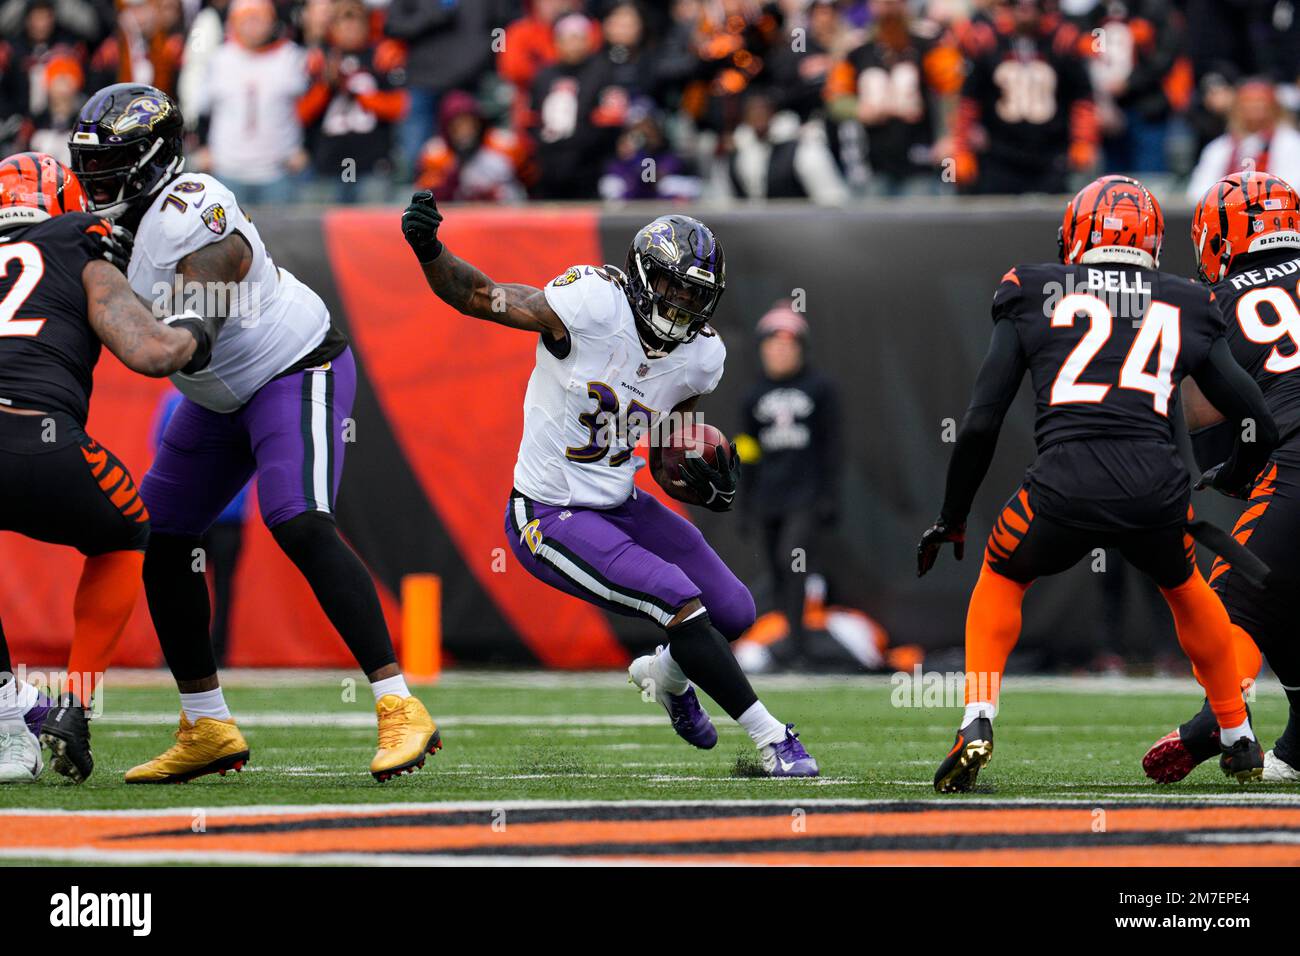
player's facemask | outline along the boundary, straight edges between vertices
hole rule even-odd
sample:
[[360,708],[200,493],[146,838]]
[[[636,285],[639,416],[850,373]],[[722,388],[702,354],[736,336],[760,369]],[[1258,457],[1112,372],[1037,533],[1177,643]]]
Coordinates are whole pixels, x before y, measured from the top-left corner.
[[88,195],[93,212],[111,219],[118,217],[137,201],[152,195],[160,186],[182,171],[185,159],[175,153],[161,137],[149,142],[139,142],[119,147],[103,147],[78,144],[75,140],[70,144],[73,167]]
[[684,342],[693,338],[712,316],[720,296],[720,290],[708,280],[680,276],[650,263],[648,270],[643,259],[636,264],[642,271],[643,282],[650,291],[652,304],[647,323],[656,335],[666,341]]

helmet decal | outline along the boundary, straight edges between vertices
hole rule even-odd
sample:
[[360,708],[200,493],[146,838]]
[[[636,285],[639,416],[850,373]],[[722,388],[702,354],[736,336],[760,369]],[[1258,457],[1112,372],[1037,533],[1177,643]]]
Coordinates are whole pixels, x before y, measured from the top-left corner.
[[677,259],[680,254],[675,240],[673,226],[668,219],[658,219],[650,224],[645,231],[650,247],[661,250],[669,260]]
[[108,126],[114,134],[120,134],[141,127],[152,130],[157,123],[166,117],[171,109],[171,103],[153,94],[145,94],[134,99],[124,109]]
[[1300,197],[1287,182],[1269,173],[1250,170],[1228,175],[1214,184],[1196,206],[1193,217],[1191,236],[1197,259],[1197,273],[1201,280],[1212,283],[1222,280],[1231,272],[1238,256],[1279,247],[1300,247]]

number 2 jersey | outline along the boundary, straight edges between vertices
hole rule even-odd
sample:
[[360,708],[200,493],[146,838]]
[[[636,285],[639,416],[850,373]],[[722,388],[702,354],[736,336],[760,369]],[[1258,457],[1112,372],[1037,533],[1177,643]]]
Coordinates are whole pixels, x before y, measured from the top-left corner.
[[[231,192],[213,177],[202,174],[182,174],[161,190],[145,213],[138,228],[128,278],[135,292],[150,302],[166,301],[165,312],[180,312],[188,308],[204,314],[213,306],[225,308],[229,316],[216,340],[209,365],[193,375],[178,373],[170,377],[174,385],[191,400],[215,412],[235,412],[269,381],[285,373],[324,364],[342,352],[348,340],[332,326],[326,305],[314,291],[272,261],[253,223],[240,208]],[[184,286],[178,265],[185,256],[236,233],[242,236],[252,251],[252,262],[247,274],[239,284],[210,283],[205,287]]]
[[514,474],[514,487],[527,497],[546,504],[609,508],[622,504],[632,494],[635,471],[646,462],[632,453],[637,440],[684,400],[714,391],[723,373],[726,347],[710,327],[661,357],[646,356],[618,270],[575,265],[544,288],[545,299],[566,326],[567,338],[557,343],[544,334],[538,344],[535,365],[524,400],[524,429]]
[[1224,335],[1224,324],[1210,289],[1197,283],[1153,270],[1107,263],[1091,265],[1019,265],[1008,272],[994,294],[993,320],[1012,322],[1036,400],[1035,440],[1039,454],[1028,475],[1037,508],[1064,522],[1085,527],[1114,529],[1158,527],[1185,521],[1189,488],[1188,470],[1176,448],[1171,415],[1179,381],[1207,363],[1213,343]]
[[107,221],[85,213],[75,212],[0,233],[0,403],[11,407],[69,414],[83,427],[87,418],[94,370],[101,352],[101,342],[89,323],[82,273],[88,262],[101,257],[100,239],[110,231]]

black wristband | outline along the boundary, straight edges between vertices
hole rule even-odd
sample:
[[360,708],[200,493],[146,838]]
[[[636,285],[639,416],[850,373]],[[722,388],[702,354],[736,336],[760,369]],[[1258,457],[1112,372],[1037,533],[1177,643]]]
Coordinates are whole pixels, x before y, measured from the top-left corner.
[[194,312],[187,312],[165,318],[162,322],[170,327],[183,329],[192,335],[196,343],[196,348],[189,362],[179,371],[183,374],[191,375],[205,368],[210,363],[213,340],[208,323]]
[[443,243],[435,237],[433,241],[435,248],[431,255],[427,254],[429,247],[425,245],[416,250],[417,260],[423,265],[435,261],[442,254],[444,247]]

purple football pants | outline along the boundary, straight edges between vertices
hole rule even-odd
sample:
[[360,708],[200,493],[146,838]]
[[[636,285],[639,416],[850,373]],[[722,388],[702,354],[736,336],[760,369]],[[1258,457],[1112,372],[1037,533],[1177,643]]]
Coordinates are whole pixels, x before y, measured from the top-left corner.
[[230,413],[213,412],[186,398],[181,402],[166,426],[157,455],[139,487],[155,533],[192,536],[202,535],[235,495],[255,474],[261,515],[269,528],[309,511],[332,513],[344,459],[344,420],[350,417],[356,386],[356,365],[349,349],[325,365],[276,378],[262,387],[240,410]]
[[716,628],[729,640],[736,640],[756,620],[753,596],[704,539],[699,529],[648,494],[638,493],[619,506],[608,509],[545,505],[514,491],[506,512],[506,531],[514,555],[527,570],[545,583],[616,613],[647,617],[664,627],[684,604],[699,597]]

